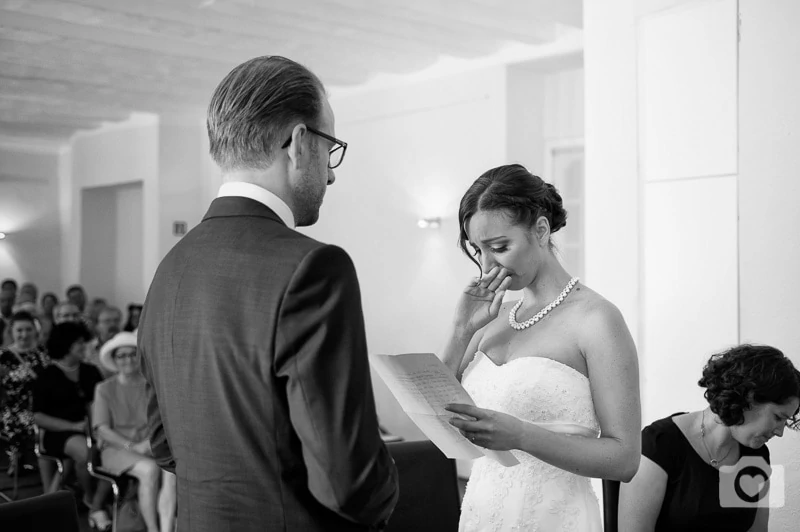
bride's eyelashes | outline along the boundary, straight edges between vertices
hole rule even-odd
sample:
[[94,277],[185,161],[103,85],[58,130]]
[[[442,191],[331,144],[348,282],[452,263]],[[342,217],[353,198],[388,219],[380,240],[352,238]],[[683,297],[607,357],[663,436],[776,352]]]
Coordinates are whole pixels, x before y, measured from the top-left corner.
[[[489,250],[493,253],[497,254],[506,252],[508,250],[507,246],[501,246],[503,247],[493,248],[489,248]],[[481,250],[475,246],[474,245],[470,247],[472,247],[473,251],[472,255],[477,256],[481,254]]]

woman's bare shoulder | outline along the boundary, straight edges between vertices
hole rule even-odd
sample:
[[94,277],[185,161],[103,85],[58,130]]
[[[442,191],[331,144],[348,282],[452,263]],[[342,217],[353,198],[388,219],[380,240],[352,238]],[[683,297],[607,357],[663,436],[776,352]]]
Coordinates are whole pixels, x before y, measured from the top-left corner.
[[621,314],[617,306],[603,296],[587,286],[580,284],[575,288],[577,297],[577,305],[579,312],[583,313],[584,318],[612,318],[621,317]]

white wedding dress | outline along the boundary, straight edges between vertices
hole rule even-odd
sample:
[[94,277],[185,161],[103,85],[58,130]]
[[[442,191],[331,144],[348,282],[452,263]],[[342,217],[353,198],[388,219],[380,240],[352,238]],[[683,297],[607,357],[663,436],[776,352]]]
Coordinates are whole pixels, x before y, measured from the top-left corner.
[[[589,479],[547,464],[522,451],[511,451],[521,464],[508,468],[484,456],[474,462],[462,505],[459,532],[552,531],[602,532],[599,504]],[[479,407],[506,413],[556,432],[585,437],[599,437],[599,425],[595,412],[588,379],[576,370],[552,359],[537,357],[519,357],[499,367],[479,350],[465,371],[462,383]]]

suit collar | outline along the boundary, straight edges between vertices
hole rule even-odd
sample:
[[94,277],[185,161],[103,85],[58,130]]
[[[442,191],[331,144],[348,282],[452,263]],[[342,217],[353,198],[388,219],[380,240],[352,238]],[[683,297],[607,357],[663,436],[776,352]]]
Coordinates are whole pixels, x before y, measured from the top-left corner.
[[224,217],[247,216],[252,216],[265,218],[273,220],[285,226],[285,222],[271,209],[256,200],[240,196],[226,196],[217,198],[213,200],[206,214],[203,219],[203,221],[214,218]]
[[295,228],[295,221],[293,213],[289,207],[279,196],[267,189],[258,185],[252,183],[239,181],[231,181],[222,184],[217,197],[237,196],[249,198],[257,201],[265,205],[278,215],[284,223],[286,225],[291,228]]

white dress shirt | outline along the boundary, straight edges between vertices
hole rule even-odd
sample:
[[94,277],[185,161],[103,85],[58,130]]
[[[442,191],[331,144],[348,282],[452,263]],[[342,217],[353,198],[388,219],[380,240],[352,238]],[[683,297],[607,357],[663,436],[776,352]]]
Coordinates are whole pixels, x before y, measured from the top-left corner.
[[261,203],[274,211],[289,228],[295,229],[295,220],[292,212],[286,203],[273,193],[261,187],[254,184],[243,182],[228,182],[221,186],[217,197],[226,197],[237,196],[252,199]]

